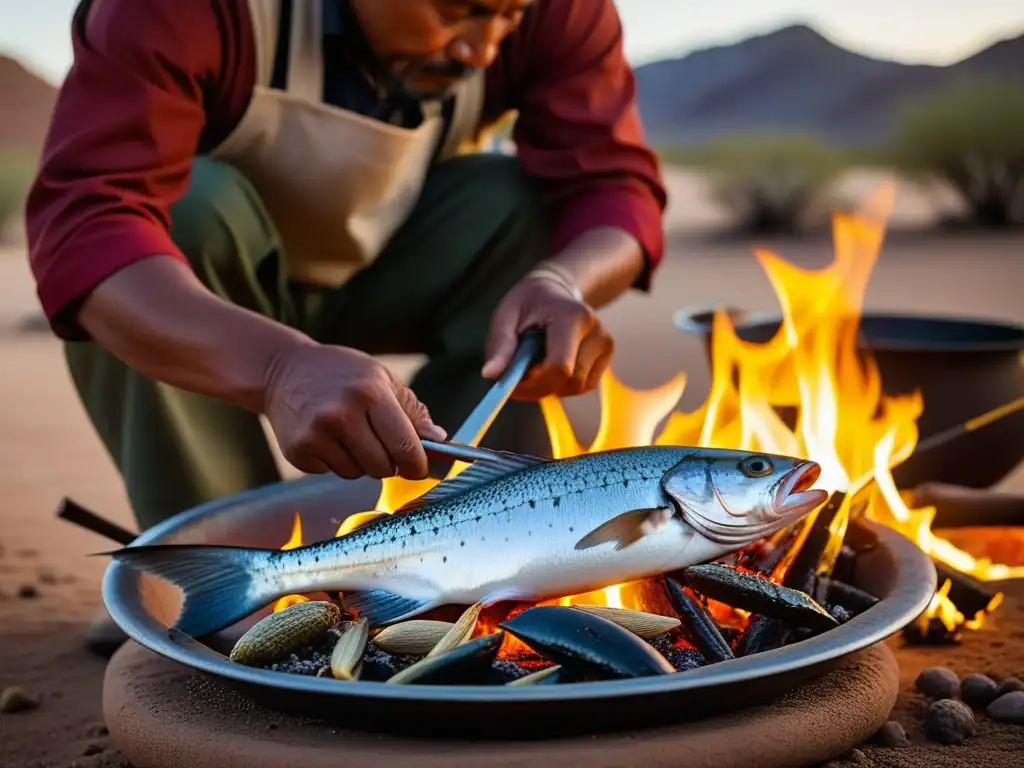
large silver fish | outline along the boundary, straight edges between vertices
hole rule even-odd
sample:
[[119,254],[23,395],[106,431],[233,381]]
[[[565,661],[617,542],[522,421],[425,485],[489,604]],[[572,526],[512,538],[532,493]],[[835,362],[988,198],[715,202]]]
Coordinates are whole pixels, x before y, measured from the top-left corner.
[[198,637],[231,625],[286,594],[342,591],[347,606],[377,625],[406,619],[440,605],[513,600],[536,601],[585,592],[656,575],[723,556],[802,518],[828,498],[824,490],[810,490],[821,470],[813,461],[733,450],[654,446],[608,451],[559,460],[494,452],[392,515],[383,516],[346,535],[287,551],[204,545],[130,546],[110,554],[118,560],[171,581],[184,591],[184,604],[176,625],[180,631]]

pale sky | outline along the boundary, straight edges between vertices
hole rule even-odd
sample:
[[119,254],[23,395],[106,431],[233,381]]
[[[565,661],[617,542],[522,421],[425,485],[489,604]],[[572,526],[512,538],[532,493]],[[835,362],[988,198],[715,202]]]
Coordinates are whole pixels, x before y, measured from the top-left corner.
[[[627,53],[636,65],[657,58],[678,56],[700,47],[729,42],[792,23],[807,22],[839,44],[865,54],[911,62],[943,64],[958,60],[994,41],[1024,32],[1024,3],[1019,0],[799,0],[616,0],[625,26]],[[72,61],[69,37],[70,19],[78,0],[0,0],[0,51],[19,58],[51,80],[61,79]]]

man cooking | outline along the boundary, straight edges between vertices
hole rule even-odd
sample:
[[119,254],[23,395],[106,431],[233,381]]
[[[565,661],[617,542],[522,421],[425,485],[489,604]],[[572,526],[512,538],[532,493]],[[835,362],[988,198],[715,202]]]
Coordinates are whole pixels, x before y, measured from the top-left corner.
[[[612,0],[99,0],[83,0],[73,20],[74,62],[59,95],[41,167],[26,208],[31,263],[43,309],[65,346],[68,365],[88,415],[122,475],[141,529],[193,505],[281,479],[258,417],[265,415],[288,462],[304,472],[423,478],[430,469],[419,438],[443,439],[461,423],[510,360],[522,330],[542,328],[547,356],[527,376],[483,444],[539,454],[549,450],[537,398],[591,391],[610,362],[614,344],[593,312],[633,287],[646,291],[663,250],[661,218],[666,199],[656,158],[644,142],[635,102],[635,78],[623,54],[621,25]],[[514,109],[517,156],[458,153],[459,146]],[[428,360],[406,388],[372,355],[423,354]]]

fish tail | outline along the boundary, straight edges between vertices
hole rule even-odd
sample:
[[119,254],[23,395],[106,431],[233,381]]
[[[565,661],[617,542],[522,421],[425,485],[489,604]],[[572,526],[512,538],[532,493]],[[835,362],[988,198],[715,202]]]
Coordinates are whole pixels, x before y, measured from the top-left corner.
[[201,637],[224,628],[252,614],[279,596],[272,580],[266,578],[266,571],[274,558],[280,554],[277,550],[208,545],[161,545],[157,546],[132,546],[105,554],[138,570],[151,573],[173,583],[184,592],[183,606],[175,625],[177,630],[194,637]]

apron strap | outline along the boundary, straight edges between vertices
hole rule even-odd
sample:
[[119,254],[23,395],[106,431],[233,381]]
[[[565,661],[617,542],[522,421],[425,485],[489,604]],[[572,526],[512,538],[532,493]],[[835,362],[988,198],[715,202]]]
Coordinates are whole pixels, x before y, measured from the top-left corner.
[[266,87],[271,85],[274,76],[275,58],[278,39],[278,32],[281,21],[282,0],[249,0],[248,5],[255,52],[255,84]]
[[322,0],[292,0],[293,10],[289,48],[287,83],[285,89],[288,93],[317,104],[323,100],[324,76],[322,10]]
[[445,139],[439,154],[441,159],[449,158],[455,154],[464,139],[474,134],[479,124],[484,104],[486,80],[486,71],[481,69],[457,87],[454,100],[454,110]]

